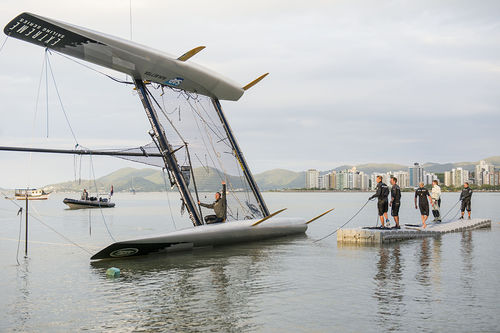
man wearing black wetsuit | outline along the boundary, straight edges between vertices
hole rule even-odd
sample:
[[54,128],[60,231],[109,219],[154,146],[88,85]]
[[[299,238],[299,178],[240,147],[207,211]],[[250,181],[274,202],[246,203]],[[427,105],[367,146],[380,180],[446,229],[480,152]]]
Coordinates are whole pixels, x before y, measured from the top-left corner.
[[396,224],[393,228],[396,229],[400,229],[399,220],[399,210],[400,206],[401,192],[400,188],[397,184],[397,178],[395,177],[391,177],[390,181],[392,186],[391,189],[391,214],[393,217]]
[[[426,229],[426,223],[425,223],[428,217],[429,213],[429,203],[433,203],[430,195],[428,191],[424,186],[424,182],[420,182],[420,186],[415,192],[415,209],[416,209],[420,208],[422,223],[422,227]],[[419,207],[417,207],[417,196],[419,199]],[[427,199],[428,197],[429,201]]]
[[471,197],[473,192],[472,191],[467,182],[464,182],[464,187],[462,191],[460,197],[461,202],[462,200],[461,207],[461,215],[460,219],[464,219],[464,214],[466,208],[468,212],[468,219],[471,219]]
[[376,180],[377,182],[376,193],[368,199],[370,200],[377,197],[379,202],[377,204],[378,208],[378,212],[381,222],[382,228],[385,228],[385,222],[389,223],[389,220],[387,216],[388,208],[388,201],[389,189],[386,184],[382,182],[382,176],[377,176]]

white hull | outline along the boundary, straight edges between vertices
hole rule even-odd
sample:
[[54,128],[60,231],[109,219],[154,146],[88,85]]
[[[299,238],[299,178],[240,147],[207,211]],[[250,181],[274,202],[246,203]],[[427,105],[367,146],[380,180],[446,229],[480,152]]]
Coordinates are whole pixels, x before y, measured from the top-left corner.
[[114,243],[93,256],[91,259],[108,259],[143,255],[154,252],[167,252],[190,249],[198,247],[215,246],[219,245],[241,243],[285,236],[295,234],[305,233],[307,229],[307,225],[305,220],[300,218],[278,218],[269,219],[256,226],[251,225],[259,220],[234,221],[225,223],[213,224],[194,227],[172,232],[166,234],[130,240]]

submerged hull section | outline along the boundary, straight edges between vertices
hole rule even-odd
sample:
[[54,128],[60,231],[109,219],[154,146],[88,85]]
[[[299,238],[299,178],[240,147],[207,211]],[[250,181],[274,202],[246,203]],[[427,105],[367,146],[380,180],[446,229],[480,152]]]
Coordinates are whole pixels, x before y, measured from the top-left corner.
[[225,223],[205,225],[181,230],[162,235],[138,239],[119,242],[112,244],[91,257],[91,260],[106,259],[114,259],[128,257],[145,255],[155,252],[170,252],[191,249],[201,247],[240,243],[279,237],[296,234],[304,233],[307,229],[306,220],[298,218],[272,218],[256,226],[252,226],[257,220],[234,221]]

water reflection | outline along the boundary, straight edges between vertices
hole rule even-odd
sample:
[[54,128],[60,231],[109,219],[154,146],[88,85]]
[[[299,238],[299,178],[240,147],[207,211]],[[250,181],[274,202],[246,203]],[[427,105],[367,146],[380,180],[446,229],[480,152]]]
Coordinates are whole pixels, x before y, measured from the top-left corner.
[[474,299],[473,284],[475,280],[475,271],[473,261],[473,252],[474,248],[473,243],[472,232],[471,230],[467,230],[462,232],[461,237],[461,247],[460,251],[463,259],[463,268],[461,276],[461,280],[463,285],[464,296],[470,299]]
[[9,308],[9,317],[12,318],[13,326],[17,328],[14,330],[22,332],[25,331],[28,323],[31,318],[31,311],[30,307],[31,301],[31,296],[29,274],[29,258],[24,258],[17,267],[16,278],[18,295],[14,301],[14,302]]
[[396,244],[391,247],[382,246],[379,250],[379,259],[377,263],[377,270],[374,278],[376,287],[375,288],[373,297],[377,300],[378,306],[377,317],[381,326],[387,331],[397,331],[401,329],[403,323],[401,322],[402,315],[405,311],[405,305],[403,302],[404,291],[405,287],[403,281],[403,270],[404,266],[402,261],[400,245]]
[[[91,264],[97,276],[102,277],[106,269],[112,265],[121,268],[123,277],[116,280],[103,280],[104,288],[110,288],[109,293],[116,293],[120,295],[121,311],[129,311],[135,314],[127,319],[126,327],[133,327],[150,332],[171,331],[194,331],[198,330],[223,332],[247,330],[259,330],[258,323],[251,319],[257,314],[250,304],[252,299],[263,293],[273,292],[273,288],[283,288],[283,286],[269,285],[268,277],[274,275],[277,268],[272,265],[269,259],[271,251],[280,251],[280,245],[285,245],[294,239],[284,239],[269,246],[264,243],[242,246],[200,250],[188,253],[171,255],[155,255],[135,260],[118,260],[111,262],[95,262]],[[117,304],[109,304],[116,311]]]
[[442,242],[441,237],[433,238],[433,252],[432,250],[433,255],[431,265],[431,277],[433,288],[435,291],[435,295],[438,295],[441,290],[441,274],[442,276],[441,267],[442,263],[441,256],[442,248],[441,250]]

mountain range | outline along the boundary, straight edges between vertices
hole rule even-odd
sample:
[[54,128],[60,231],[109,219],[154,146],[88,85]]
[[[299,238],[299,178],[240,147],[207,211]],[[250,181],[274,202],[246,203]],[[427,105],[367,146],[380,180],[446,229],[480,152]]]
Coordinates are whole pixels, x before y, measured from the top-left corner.
[[[99,189],[109,189],[113,184],[115,191],[129,191],[133,188],[136,191],[164,191],[166,187],[170,190],[168,175],[163,176],[161,171],[157,169],[147,168],[142,169],[128,168],[123,168],[95,180]],[[274,169],[254,175],[255,179],[258,184],[260,189],[264,191],[280,189],[293,189],[305,187],[305,171],[298,172],[282,169]],[[194,170],[197,186],[200,191],[215,191],[220,189],[221,179],[216,170],[212,168],[197,168]],[[423,164],[425,170],[430,172],[439,173],[458,167],[473,171],[475,166],[479,162],[464,162],[440,164],[428,162]],[[374,172],[379,172],[383,173],[391,171],[405,170],[409,169],[407,165],[394,164],[380,164],[373,163],[356,165],[357,170],[370,174]],[[95,188],[93,181],[85,180],[79,181],[70,181],[56,184],[48,185],[57,191],[80,191],[84,188]],[[500,155],[484,159],[489,163],[494,165],[500,168]],[[234,188],[241,188],[239,177],[230,177],[229,180]],[[343,165],[331,170],[322,171],[321,175],[333,170],[338,171],[352,168],[354,165]]]

